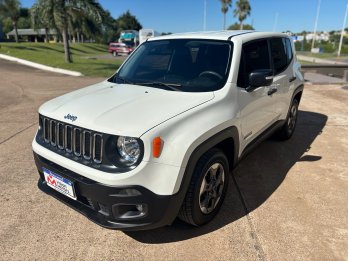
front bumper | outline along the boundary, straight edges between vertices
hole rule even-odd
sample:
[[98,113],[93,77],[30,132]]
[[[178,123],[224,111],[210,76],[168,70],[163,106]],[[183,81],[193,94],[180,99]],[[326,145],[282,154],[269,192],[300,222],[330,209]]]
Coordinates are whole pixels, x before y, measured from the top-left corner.
[[[40,175],[38,186],[42,191],[56,198],[81,213],[94,222],[104,227],[112,229],[129,230],[138,230],[151,229],[171,224],[179,212],[183,197],[182,193],[178,193],[174,195],[158,195],[141,186],[112,186],[102,184],[82,176],[52,162],[33,152],[36,165]],[[73,200],[49,187],[46,183],[43,173],[43,168],[48,169],[63,177],[68,179],[73,182],[78,200]],[[141,211],[137,210],[137,206],[141,206]]]

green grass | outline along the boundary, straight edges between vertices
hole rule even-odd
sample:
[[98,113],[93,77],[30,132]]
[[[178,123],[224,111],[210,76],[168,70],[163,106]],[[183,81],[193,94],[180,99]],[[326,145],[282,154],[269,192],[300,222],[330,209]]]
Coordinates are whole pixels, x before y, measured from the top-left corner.
[[296,53],[300,55],[303,55],[316,58],[329,59],[340,59],[345,58],[345,60],[348,56],[347,54],[341,54],[341,56],[339,57],[337,57],[337,54],[333,53],[315,53],[307,52],[297,51]]
[[317,64],[312,62],[299,60],[300,64],[304,65],[308,65]]
[[71,48],[73,63],[70,64],[65,62],[63,45],[58,43],[0,43],[0,53],[8,55],[53,67],[66,69],[80,72],[87,76],[92,76],[107,77],[112,75],[118,68],[121,65],[122,61],[111,59],[96,58],[97,55],[107,55],[107,45],[87,43],[79,44],[71,44]]

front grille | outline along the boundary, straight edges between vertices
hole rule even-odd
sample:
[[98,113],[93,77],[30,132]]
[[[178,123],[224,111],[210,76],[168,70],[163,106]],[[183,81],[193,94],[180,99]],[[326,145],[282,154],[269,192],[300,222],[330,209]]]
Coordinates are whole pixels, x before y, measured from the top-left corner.
[[103,136],[99,133],[95,133],[89,130],[81,128],[68,124],[44,117],[40,117],[40,124],[42,136],[45,143],[48,144],[62,152],[64,151],[72,156],[82,157],[86,160],[89,160],[99,164],[102,162],[103,140]]

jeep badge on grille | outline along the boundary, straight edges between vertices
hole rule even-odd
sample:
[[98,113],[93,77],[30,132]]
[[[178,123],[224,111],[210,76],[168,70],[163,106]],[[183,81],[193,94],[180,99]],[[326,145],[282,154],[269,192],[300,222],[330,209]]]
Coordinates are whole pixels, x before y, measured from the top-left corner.
[[64,116],[64,119],[67,119],[72,121],[73,123],[77,118],[78,117],[70,114],[68,114]]

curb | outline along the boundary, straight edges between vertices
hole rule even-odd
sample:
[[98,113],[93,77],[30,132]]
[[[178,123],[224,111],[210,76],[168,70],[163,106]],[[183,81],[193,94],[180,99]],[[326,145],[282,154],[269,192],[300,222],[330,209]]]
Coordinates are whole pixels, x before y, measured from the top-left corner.
[[79,72],[75,71],[73,71],[57,68],[52,67],[29,61],[22,59],[6,55],[2,54],[0,54],[0,58],[6,60],[20,63],[21,64],[35,68],[42,70],[58,73],[64,74],[72,76],[83,76],[83,74]]

